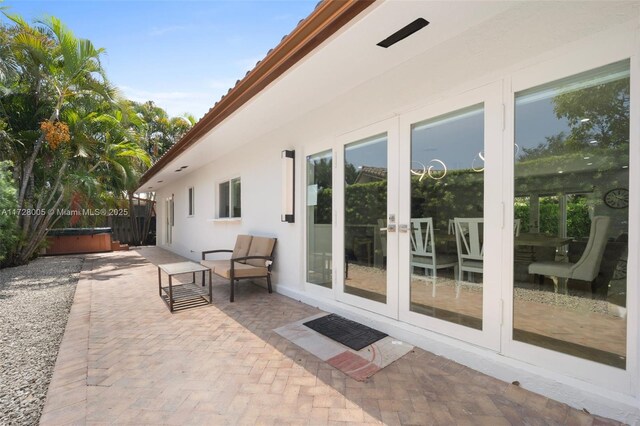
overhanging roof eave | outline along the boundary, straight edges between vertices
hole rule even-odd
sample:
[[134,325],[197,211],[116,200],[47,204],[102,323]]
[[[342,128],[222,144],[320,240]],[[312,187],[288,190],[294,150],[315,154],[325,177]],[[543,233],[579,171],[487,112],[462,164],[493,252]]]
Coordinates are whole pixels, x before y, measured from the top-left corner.
[[141,177],[138,187],[139,190],[174,159],[196,143],[211,130],[240,108],[307,55],[368,7],[376,0],[323,0],[308,17],[300,22],[296,28],[273,49],[224,96],[173,146]]

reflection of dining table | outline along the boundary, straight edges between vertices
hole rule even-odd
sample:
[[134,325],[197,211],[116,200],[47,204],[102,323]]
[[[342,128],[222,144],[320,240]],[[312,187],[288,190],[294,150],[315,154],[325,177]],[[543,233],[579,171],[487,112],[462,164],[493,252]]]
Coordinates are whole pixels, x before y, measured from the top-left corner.
[[[527,265],[536,261],[555,260],[556,249],[568,244],[573,240],[569,237],[560,237],[551,235],[535,233],[522,233],[514,239],[515,251],[514,259],[516,263],[526,263]],[[440,231],[435,233],[435,241],[444,244],[448,244],[453,243],[455,246],[455,235]]]
[[[561,247],[572,241],[572,238],[568,237],[561,237],[544,234],[528,233],[522,233],[516,237],[514,242],[516,246],[547,247]],[[434,237],[435,237],[436,241],[449,242],[455,242],[456,238],[454,234],[445,233],[440,230],[436,230]]]
[[534,262],[547,261],[556,261],[556,250],[570,243],[573,238],[534,233],[522,233],[515,238],[514,267],[514,280],[517,282],[526,282],[530,281],[531,277],[528,272],[528,265]]
[[547,247],[553,247],[557,248],[565,245],[572,241],[572,238],[568,237],[561,237],[543,234],[533,233],[521,233],[519,236],[515,237],[515,245],[518,246]]

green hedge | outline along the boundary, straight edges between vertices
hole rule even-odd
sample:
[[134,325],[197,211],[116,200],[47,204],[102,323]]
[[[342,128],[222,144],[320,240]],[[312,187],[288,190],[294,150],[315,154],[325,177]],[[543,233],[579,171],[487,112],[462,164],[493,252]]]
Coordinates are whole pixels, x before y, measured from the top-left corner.
[[0,162],[0,265],[2,265],[7,255],[13,248],[18,239],[16,223],[16,215],[11,211],[17,208],[17,190],[11,175],[12,164],[8,161]]
[[[435,181],[419,182],[417,178],[412,178],[411,211],[412,217],[429,217],[440,218],[442,223],[437,223],[436,227],[447,229],[449,218],[456,215],[470,217],[483,215],[482,201],[483,197],[483,181],[481,175],[453,175],[449,182]],[[379,212],[386,212],[386,201],[387,181],[380,181],[367,183],[348,185],[345,191],[345,224],[368,224],[377,225],[379,219],[386,217]],[[588,237],[590,228],[589,208],[586,197],[577,196],[568,198],[567,209],[567,234],[573,238]],[[540,232],[557,235],[558,231],[559,205],[557,200],[552,197],[543,197],[540,201]],[[332,188],[323,188],[318,194],[315,223],[332,223]],[[514,206],[516,218],[521,220],[521,232],[529,232],[529,204],[517,201]]]
[[[591,220],[589,216],[589,209],[585,197],[573,197],[568,200],[567,207],[567,235],[576,238],[583,238],[589,236]],[[559,209],[559,204],[557,200],[549,197],[541,198],[539,207],[540,211],[540,232],[554,235],[558,235]],[[517,202],[514,206],[515,218],[521,220],[521,232],[529,232],[530,208],[528,203],[521,202]]]

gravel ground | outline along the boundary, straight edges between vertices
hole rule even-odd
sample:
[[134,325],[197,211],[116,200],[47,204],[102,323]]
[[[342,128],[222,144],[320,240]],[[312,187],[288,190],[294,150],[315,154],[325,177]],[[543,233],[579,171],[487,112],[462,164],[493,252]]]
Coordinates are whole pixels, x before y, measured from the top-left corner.
[[62,337],[64,332],[83,261],[83,257],[51,257],[37,259],[27,265],[12,268],[0,269],[0,425],[32,425],[38,423],[44,403]]

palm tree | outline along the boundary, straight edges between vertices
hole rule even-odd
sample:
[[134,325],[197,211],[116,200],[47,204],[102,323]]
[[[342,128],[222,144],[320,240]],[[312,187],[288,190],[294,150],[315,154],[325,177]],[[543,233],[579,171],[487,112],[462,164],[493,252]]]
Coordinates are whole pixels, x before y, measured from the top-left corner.
[[[0,160],[9,159],[13,162],[13,181],[17,182],[17,208],[48,212],[34,216],[18,216],[14,223],[20,230],[20,240],[14,247],[10,263],[17,264],[27,262],[40,247],[48,229],[69,218],[56,214],[56,209],[82,203],[83,207],[94,208],[128,204],[133,214],[133,194],[140,176],[150,164],[174,144],[196,121],[190,116],[170,118],[165,111],[150,102],[139,104],[123,99],[107,79],[100,60],[104,51],[93,46],[90,41],[77,38],[57,18],[51,17],[37,22],[32,27],[19,17],[7,15],[15,25],[0,27]],[[135,243],[144,240],[145,232],[140,230],[135,217],[131,216]],[[94,221],[107,219],[84,219]]]
[[[59,119],[80,99],[94,98],[110,102],[115,94],[106,77],[99,61],[104,49],[96,49],[90,41],[78,38],[56,18],[52,17],[39,21],[32,28],[21,17],[5,14],[15,24],[9,45],[20,75],[20,84],[2,105],[10,109],[4,111],[5,119],[17,135],[21,145],[14,156],[15,166],[14,173],[18,186],[18,208],[23,209],[56,209],[66,198],[65,183],[72,151],[63,146],[72,139],[67,124]],[[22,240],[15,254],[17,262],[25,262],[31,257],[42,240],[52,217],[48,214],[36,216],[18,216],[16,220],[22,232]]]

